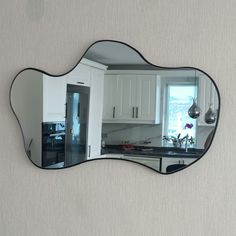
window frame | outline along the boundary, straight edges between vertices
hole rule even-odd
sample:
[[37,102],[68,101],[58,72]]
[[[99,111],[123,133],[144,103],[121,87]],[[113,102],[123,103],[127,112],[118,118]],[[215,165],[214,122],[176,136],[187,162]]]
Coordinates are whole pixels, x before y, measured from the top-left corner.
[[[198,93],[199,89],[198,78],[196,77],[187,77],[179,78],[172,77],[174,78],[164,78],[162,81],[162,89],[163,93],[162,96],[163,100],[162,115],[162,137],[165,135],[167,135],[168,126],[167,122],[168,124],[167,118],[169,114],[167,109],[168,97],[169,92],[168,91],[168,86],[173,85],[177,85],[189,86],[193,85],[196,86],[195,91],[194,97],[198,102]],[[196,123],[195,132],[196,136],[197,136],[198,128],[198,122],[196,119]],[[163,140],[162,141],[162,146],[173,146],[168,144]],[[195,144],[194,142],[193,147],[196,147],[197,145],[197,137],[195,139]]]

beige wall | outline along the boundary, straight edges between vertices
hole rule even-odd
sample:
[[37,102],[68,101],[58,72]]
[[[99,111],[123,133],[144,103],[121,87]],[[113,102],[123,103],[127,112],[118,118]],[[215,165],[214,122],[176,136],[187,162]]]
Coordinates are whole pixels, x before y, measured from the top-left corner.
[[[41,1],[31,0],[0,0],[0,128],[1,132],[0,151],[0,236],[15,235],[34,236],[41,235],[73,235],[88,236],[92,235],[111,236],[166,235],[197,236],[236,235],[235,219],[236,215],[236,166],[234,135],[235,126],[231,123],[236,114],[235,92],[236,88],[235,76],[236,72],[236,5],[235,0],[224,1],[220,0],[177,0],[119,0],[84,1],[72,0],[68,1],[62,0]],[[139,50],[152,63],[164,66],[174,66],[189,65],[201,68],[210,74],[218,84],[222,99],[222,109],[219,127],[215,140],[209,153],[200,161],[186,170],[169,176],[163,176],[143,167],[127,162],[107,160],[89,162],[72,168],[59,171],[48,171],[39,169],[32,165],[25,155],[20,129],[10,109],[8,98],[8,91],[13,77],[24,67],[33,66],[55,74],[62,73],[70,69],[79,59],[90,43],[100,39],[115,39],[127,42]]]

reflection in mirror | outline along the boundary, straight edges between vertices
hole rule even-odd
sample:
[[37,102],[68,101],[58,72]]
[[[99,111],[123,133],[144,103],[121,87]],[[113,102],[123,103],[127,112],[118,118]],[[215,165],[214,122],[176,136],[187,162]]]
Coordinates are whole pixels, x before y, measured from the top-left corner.
[[199,159],[209,147],[214,136],[219,116],[219,94],[215,85],[208,75],[200,70],[192,68],[161,68],[150,64],[135,50],[124,43],[113,41],[99,41],[92,45],[87,51],[77,66],[67,74],[60,76],[52,76],[36,69],[25,69],[17,75],[12,85],[10,93],[11,105],[22,129],[26,153],[32,162],[39,167],[53,169],[69,167],[89,160],[103,158],[114,158],[136,162],[149,167],[161,173],[172,173],[184,168]]

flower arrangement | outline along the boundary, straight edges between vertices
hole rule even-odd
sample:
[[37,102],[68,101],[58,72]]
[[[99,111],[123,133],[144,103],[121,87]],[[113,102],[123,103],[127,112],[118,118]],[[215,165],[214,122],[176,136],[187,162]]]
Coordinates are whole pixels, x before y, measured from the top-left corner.
[[[172,142],[174,147],[181,147],[184,142],[184,141],[190,144],[194,144],[194,138],[191,136],[190,138],[188,134],[181,138],[181,133],[180,133],[176,136],[163,136],[163,140],[164,140],[168,142]],[[193,128],[193,124],[191,123],[186,123],[183,129],[191,129]]]

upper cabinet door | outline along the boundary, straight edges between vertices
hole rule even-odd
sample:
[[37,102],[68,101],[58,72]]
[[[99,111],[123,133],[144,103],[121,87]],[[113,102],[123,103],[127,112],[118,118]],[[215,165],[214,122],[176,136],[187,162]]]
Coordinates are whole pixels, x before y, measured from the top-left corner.
[[66,83],[69,84],[84,86],[90,87],[90,79],[91,81],[90,72],[90,67],[86,65],[82,64],[79,64],[75,69],[66,76]]
[[155,112],[156,96],[156,85],[156,76],[154,75],[137,75],[137,79],[136,80],[137,82],[136,99],[135,118],[139,120],[148,121],[154,121]]
[[117,75],[105,75],[104,78],[104,90],[103,109],[103,120],[111,120],[115,118],[115,114],[117,107],[116,101],[118,96],[118,90]]
[[43,122],[58,122],[65,121],[65,114],[66,94],[66,90],[65,77],[60,77],[59,79],[55,78],[52,78],[44,74],[43,79]]
[[136,76],[134,75],[118,75],[117,78],[118,88],[117,93],[118,91],[118,96],[116,96],[116,100],[117,106],[115,112],[115,119],[130,120],[134,119],[134,112],[136,101],[136,89],[137,85]]

